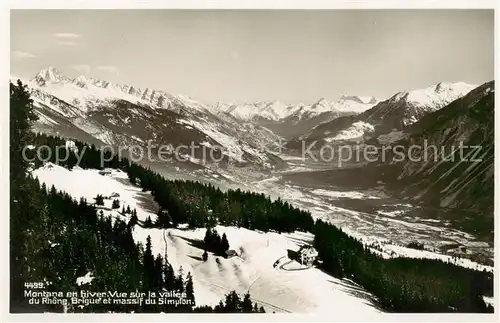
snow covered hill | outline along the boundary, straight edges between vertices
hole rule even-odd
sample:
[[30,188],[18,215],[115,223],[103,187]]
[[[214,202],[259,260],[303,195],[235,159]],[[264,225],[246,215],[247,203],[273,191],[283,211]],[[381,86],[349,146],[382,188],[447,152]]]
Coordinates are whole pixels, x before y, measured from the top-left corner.
[[[348,279],[337,279],[313,267],[308,268],[291,259],[290,252],[296,251],[302,246],[311,244],[313,237],[310,233],[296,232],[288,234],[268,233],[233,227],[217,226],[216,230],[221,234],[226,233],[231,249],[237,254],[233,257],[225,258],[210,253],[206,263],[202,258],[205,229],[191,230],[184,226],[174,229],[143,228],[140,224],[134,227],[133,235],[136,242],[146,243],[147,236],[151,237],[153,253],[163,255],[167,252],[169,261],[177,272],[181,267],[184,274],[191,273],[193,281],[197,305],[216,305],[231,289],[241,294],[249,292],[253,302],[263,306],[267,312],[322,314],[366,318],[370,315],[382,314],[372,303],[374,297]],[[104,195],[104,206],[97,206],[105,215],[128,222],[130,215],[121,213],[119,209],[129,206],[136,211],[140,223],[150,216],[153,222],[159,209],[149,192],[143,192],[141,188],[133,185],[129,182],[127,174],[119,170],[109,169],[104,172],[91,169],[84,170],[77,167],[71,170],[49,163],[33,171],[33,175],[48,187],[54,185],[57,189],[65,191],[76,199],[83,197],[91,202],[99,194]],[[462,266],[483,270],[491,271],[493,267],[483,266],[466,259],[460,259],[424,250],[417,250],[395,245],[390,242],[358,235],[347,228],[346,232],[355,236],[374,252],[385,258],[401,256],[407,257],[439,259]],[[116,209],[111,208],[113,198],[119,200],[120,208]],[[324,218],[333,220],[330,214]]]
[[362,140],[366,137],[376,137],[400,130],[414,123],[427,114],[438,110],[466,94],[477,86],[459,82],[454,83],[446,82],[441,82],[427,88],[401,92],[394,95],[390,98],[377,104],[371,108],[357,115],[344,116],[318,124],[308,132],[298,137],[298,140],[305,140],[309,142],[316,140],[334,141],[357,140]]
[[[153,253],[164,255],[166,249],[169,261],[176,271],[182,267],[184,274],[192,273],[197,305],[215,305],[230,291],[235,290],[242,294],[249,292],[253,302],[263,306],[267,312],[286,313],[311,313],[335,315],[353,315],[357,317],[367,317],[382,313],[371,304],[371,295],[349,280],[341,280],[330,276],[315,268],[307,268],[288,258],[288,250],[298,250],[300,246],[310,244],[312,240],[312,234],[300,232],[290,234],[266,233],[239,228],[217,226],[216,230],[221,234],[226,233],[231,249],[236,251],[237,255],[228,259],[210,254],[206,263],[202,259],[202,245],[205,229],[190,230],[185,228],[160,230],[155,228],[147,229],[136,224],[133,233],[135,240],[144,244],[148,235],[151,236]],[[64,190],[77,199],[83,197],[91,202],[98,194],[120,200],[120,206],[136,209],[139,221],[144,221],[148,216],[155,220],[158,207],[149,192],[145,192],[130,183],[126,174],[122,171],[110,169],[104,174],[97,170],[85,170],[78,168],[71,170],[49,163],[33,171],[33,175],[49,187],[53,185],[60,190]],[[128,221],[129,214],[121,214],[120,209],[111,209],[112,199],[105,198],[103,206],[97,206],[108,216]]]

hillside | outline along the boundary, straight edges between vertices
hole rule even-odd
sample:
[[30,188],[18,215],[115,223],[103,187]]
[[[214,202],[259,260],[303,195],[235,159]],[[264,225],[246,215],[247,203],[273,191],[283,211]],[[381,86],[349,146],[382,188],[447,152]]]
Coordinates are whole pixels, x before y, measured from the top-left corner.
[[[436,207],[469,211],[471,216],[490,219],[493,213],[494,189],[494,82],[492,81],[475,89],[465,96],[453,102],[444,108],[423,118],[404,131],[404,138],[396,143],[407,147],[414,145],[429,148],[416,151],[411,155],[415,161],[407,160],[400,166],[402,170],[398,177],[398,182],[402,189],[401,194],[414,200],[423,201]],[[465,148],[461,149],[462,144]]]

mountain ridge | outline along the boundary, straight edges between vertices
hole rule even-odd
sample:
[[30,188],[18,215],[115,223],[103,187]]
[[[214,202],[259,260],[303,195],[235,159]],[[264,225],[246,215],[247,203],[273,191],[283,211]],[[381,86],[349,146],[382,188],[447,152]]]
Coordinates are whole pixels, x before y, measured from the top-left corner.
[[406,127],[414,123],[430,112],[436,111],[457,99],[464,96],[477,86],[461,82],[440,82],[425,88],[398,92],[386,100],[379,102],[371,108],[357,115],[342,116],[331,120],[327,120],[317,125],[304,134],[290,141],[291,148],[297,140],[304,140],[310,142],[317,140],[323,140],[327,142],[343,141],[348,140],[362,140],[367,136],[378,138],[377,137],[396,131],[400,131]]
[[[332,101],[322,98],[310,104],[299,103],[295,104],[284,104],[278,100],[249,102],[239,104],[233,103],[218,102],[213,104],[204,104],[181,95],[173,95],[163,90],[147,88],[143,89],[129,84],[117,84],[104,80],[82,75],[72,78],[63,75],[56,67],[48,66],[37,73],[34,78],[29,81],[40,87],[49,87],[56,84],[72,84],[83,89],[98,91],[105,89],[109,90],[108,96],[131,100],[130,96],[138,97],[138,99],[159,108],[169,108],[170,100],[180,99],[193,101],[198,108],[206,109],[215,114],[228,113],[244,121],[252,121],[265,120],[277,122],[289,118],[307,119],[325,112],[359,113],[366,110],[379,101],[373,97],[369,97],[350,95],[343,95],[338,101]],[[102,92],[102,96],[107,95]]]

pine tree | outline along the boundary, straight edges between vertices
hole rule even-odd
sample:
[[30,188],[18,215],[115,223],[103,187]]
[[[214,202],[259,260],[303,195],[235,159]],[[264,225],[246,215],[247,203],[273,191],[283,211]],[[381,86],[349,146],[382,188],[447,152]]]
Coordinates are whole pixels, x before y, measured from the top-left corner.
[[95,204],[99,206],[103,206],[104,204],[104,199],[102,195],[100,194],[98,194],[95,199],[96,200]]
[[221,301],[223,300],[221,300],[218,305],[215,306],[214,311],[216,313],[224,313],[225,311],[225,306],[223,302]]
[[32,123],[38,119],[33,108],[33,102],[31,98],[27,87],[18,79],[17,85],[10,84],[10,170],[11,180],[16,180],[24,177],[29,162],[23,158],[23,150],[29,143],[32,136],[31,131]]
[[151,236],[150,238],[149,234],[146,240],[146,249],[143,256],[143,273],[144,291],[150,291],[152,288],[154,284],[153,283],[155,275],[154,258],[152,254]]
[[224,253],[226,251],[229,250],[229,242],[228,242],[226,234],[225,233],[222,235],[221,244],[221,248]]
[[186,280],[185,290],[187,298],[191,300],[191,303],[194,307],[195,302],[194,289],[193,284],[192,277],[190,273],[188,273]]
[[164,285],[165,283],[165,289],[170,291],[175,290],[175,273],[170,263],[166,262],[164,268],[164,274],[165,280]]
[[212,241],[212,228],[208,227],[206,230],[206,232],[204,238],[204,242],[206,246],[210,246],[210,245]]
[[164,283],[163,278],[163,272],[162,274],[163,268],[163,259],[161,255],[157,255],[154,265],[154,280],[152,288],[156,291],[157,290],[161,290],[162,287]]
[[116,200],[113,200],[112,205],[112,209],[118,209],[120,207],[120,203],[118,199],[114,199]]
[[238,294],[234,291],[233,291],[226,295],[225,306],[225,311],[229,313],[236,313],[240,312],[240,300]]
[[241,304],[241,309],[243,313],[251,313],[253,310],[250,294],[247,292],[244,296],[244,298]]
[[207,250],[205,250],[202,256],[204,262],[206,262],[208,258],[208,255]]
[[131,212],[130,206],[127,206],[126,213],[128,214],[132,213]]
[[150,216],[148,216],[144,222],[144,226],[145,228],[149,228],[153,227],[153,224]]
[[10,199],[10,294],[11,296],[10,307],[13,312],[23,309],[25,300],[23,294],[24,282],[30,280],[27,276],[27,269],[25,261],[25,257],[29,257],[26,250],[26,243],[29,242],[27,235],[28,227],[30,222],[29,215],[30,204],[25,204],[23,200],[29,197],[24,189],[26,181],[25,177],[28,165],[28,161],[23,158],[23,153],[25,147],[29,144],[31,136],[30,130],[33,122],[37,119],[27,87],[18,80],[17,85],[10,83]]
[[176,290],[180,292],[184,292],[184,285],[183,270],[181,265],[179,268],[179,271],[177,277],[176,277],[174,282],[175,290]]
[[135,225],[137,225],[138,221],[137,215],[133,214],[130,219],[128,225],[130,228],[134,228]]

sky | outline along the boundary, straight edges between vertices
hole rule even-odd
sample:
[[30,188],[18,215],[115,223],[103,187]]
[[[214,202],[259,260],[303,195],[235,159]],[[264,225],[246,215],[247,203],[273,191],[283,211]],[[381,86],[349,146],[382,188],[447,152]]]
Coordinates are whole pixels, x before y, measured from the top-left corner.
[[422,88],[443,81],[462,81],[473,84],[480,84],[494,79],[494,10],[462,10],[15,10],[11,11],[11,75],[27,79],[33,78],[42,68],[53,66],[71,78],[81,74],[117,83],[163,90],[172,94],[182,94],[207,103],[221,101],[235,103],[278,100],[288,104],[314,102],[321,98],[336,100],[342,95],[374,96],[380,99],[385,99],[400,91]]

